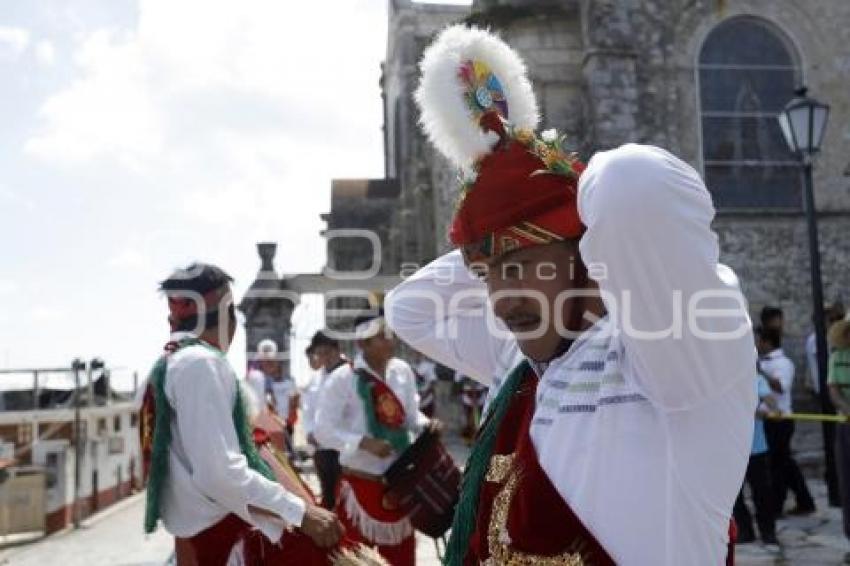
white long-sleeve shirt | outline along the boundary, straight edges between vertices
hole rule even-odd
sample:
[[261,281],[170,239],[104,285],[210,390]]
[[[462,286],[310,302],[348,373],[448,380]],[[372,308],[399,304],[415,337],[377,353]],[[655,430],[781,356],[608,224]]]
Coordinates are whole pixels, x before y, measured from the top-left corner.
[[820,389],[819,376],[819,370],[817,356],[817,344],[815,331],[808,335],[805,344],[805,349],[808,372],[808,382],[812,390],[815,394],[819,394]]
[[[720,565],[726,559],[729,519],[750,453],[755,397],[751,381],[756,356],[746,306],[733,272],[718,263],[718,241],[709,226],[715,212],[709,195],[696,171],[664,150],[631,144],[595,155],[580,180],[578,210],[587,230],[580,243],[580,253],[601,290],[608,315],[579,337],[564,354],[546,364],[533,364],[540,377],[531,434],[541,465],[563,498],[618,564],[647,566]],[[518,345],[490,309],[484,284],[467,273],[459,253],[451,252],[422,269],[386,296],[385,311],[389,325],[408,344],[439,362],[489,384],[493,375],[506,374],[515,364]],[[665,333],[680,311],[682,324]]]
[[795,367],[793,362],[787,356],[780,347],[768,353],[760,358],[759,365],[763,373],[768,376],[779,381],[782,388],[782,393],[773,392],[773,396],[776,400],[778,410],[784,414],[788,414],[792,412],[792,390],[795,373]]
[[324,368],[323,369],[313,372],[307,384],[303,389],[300,396],[301,414],[301,422],[305,435],[309,435],[313,433],[315,426],[315,415],[321,386],[323,382],[324,374]]
[[[321,447],[338,450],[340,465],[373,475],[382,475],[398,456],[396,452],[385,458],[380,458],[359,448],[360,441],[369,434],[363,403],[357,391],[357,380],[356,369],[365,369],[377,378],[382,378],[368,366],[361,355],[355,359],[353,368],[348,364],[344,364],[331,373],[321,388],[315,421],[314,434]],[[418,397],[414,372],[407,363],[397,358],[388,361],[384,382],[391,389],[403,406],[406,420],[405,426],[414,434],[430,421],[419,409]]]
[[[306,507],[304,500],[250,468],[240,450],[232,417],[237,385],[235,372],[223,357],[203,345],[193,345],[181,349],[169,357],[164,391],[172,411],[168,475],[161,495],[161,515],[164,526],[172,534],[179,537],[190,537],[213,525],[228,514],[233,513],[258,528],[272,541],[278,541],[287,525],[300,526]],[[268,511],[278,516],[280,520],[250,512],[249,505]],[[177,334],[172,339],[179,340],[187,334]]]
[[[302,424],[305,434],[313,434],[315,430],[316,415],[321,392],[326,383],[328,382],[330,374],[341,365],[350,363],[346,357],[342,356],[332,369],[329,372],[327,367],[323,367],[313,373],[312,377],[303,391],[301,396]],[[319,448],[324,448],[320,444]]]

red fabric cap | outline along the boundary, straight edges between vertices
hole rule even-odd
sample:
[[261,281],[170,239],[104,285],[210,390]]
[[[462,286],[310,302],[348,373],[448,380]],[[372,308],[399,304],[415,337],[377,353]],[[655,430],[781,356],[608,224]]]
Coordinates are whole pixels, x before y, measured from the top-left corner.
[[[549,171],[544,161],[521,142],[512,139],[505,144],[498,146],[480,162],[478,175],[474,185],[470,188],[452,222],[449,235],[451,242],[458,247],[476,243],[496,233],[525,221],[531,222],[566,239],[579,237],[583,231],[576,204],[577,179]],[[575,162],[575,167],[579,173],[580,164]]]

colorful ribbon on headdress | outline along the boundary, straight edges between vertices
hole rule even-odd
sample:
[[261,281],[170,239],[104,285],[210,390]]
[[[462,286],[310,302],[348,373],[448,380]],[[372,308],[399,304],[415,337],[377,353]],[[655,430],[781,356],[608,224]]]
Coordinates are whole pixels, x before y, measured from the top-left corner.
[[520,248],[546,244],[579,237],[583,232],[576,205],[578,177],[585,167],[578,159],[562,150],[562,140],[552,130],[552,138],[540,139],[530,130],[514,128],[508,120],[509,108],[501,82],[486,63],[470,59],[459,66],[458,75],[465,87],[465,99],[472,116],[482,131],[495,133],[499,139],[490,152],[480,158],[475,165],[475,179],[465,189],[450,230],[450,241],[462,249],[468,262],[485,261]]

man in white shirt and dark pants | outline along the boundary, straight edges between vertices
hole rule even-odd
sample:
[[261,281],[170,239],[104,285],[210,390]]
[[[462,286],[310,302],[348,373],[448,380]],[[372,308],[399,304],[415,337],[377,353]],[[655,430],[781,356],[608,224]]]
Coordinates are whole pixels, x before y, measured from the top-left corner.
[[225,356],[237,326],[230,287],[231,278],[217,266],[195,264],[176,272],[160,285],[167,297],[173,334],[164,355],[153,368],[142,410],[142,444],[149,449],[150,458],[145,529],[150,533],[161,519],[166,529],[183,543],[199,566],[223,566],[235,560],[247,564],[262,564],[262,557],[285,556],[287,529],[298,528],[324,548],[338,543],[342,528],[332,514],[283,489],[256,452],[248,427],[247,412],[235,373]]
[[338,341],[330,336],[328,332],[319,331],[313,336],[307,353],[317,366],[318,370],[304,395],[303,411],[304,429],[308,440],[315,448],[313,456],[314,463],[321,487],[321,503],[324,508],[332,510],[336,507],[336,489],[340,473],[339,452],[332,447],[324,446],[318,439],[316,433],[316,421],[320,399],[331,374],[340,367],[348,364],[348,359],[341,353]]
[[[769,449],[771,470],[777,516],[782,514],[785,500],[789,489],[794,493],[797,506],[788,512],[792,515],[805,515],[815,511],[815,504],[800,470],[791,453],[791,442],[795,426],[791,419],[767,420],[764,424],[765,432]],[[785,414],[792,413],[792,390],[795,373],[794,364],[785,354],[781,347],[782,340],[781,331],[772,327],[758,327],[756,331],[756,343],[759,354],[758,371],[767,380],[776,401],[778,413]]]

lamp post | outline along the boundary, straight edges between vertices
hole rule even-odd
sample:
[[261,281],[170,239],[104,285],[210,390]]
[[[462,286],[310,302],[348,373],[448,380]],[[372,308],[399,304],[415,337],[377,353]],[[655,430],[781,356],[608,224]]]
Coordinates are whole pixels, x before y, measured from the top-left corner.
[[[807,96],[807,87],[801,87],[795,93],[795,97],[784,108],[778,117],[780,127],[790,150],[801,159],[803,178],[803,199],[807,222],[810,253],[813,309],[816,343],[816,354],[818,373],[819,395],[822,412],[826,414],[834,414],[834,408],[831,402],[827,385],[827,368],[828,360],[819,246],[813,187],[813,156],[819,152],[826,128],[830,107]],[[830,502],[838,501],[838,490],[834,452],[834,439],[835,431],[833,423],[823,422],[823,429],[826,472],[825,476]]]
[[101,370],[101,377],[103,377],[105,365],[103,361],[99,358],[92,358],[88,365],[89,379],[88,383],[89,391],[89,406],[94,406],[100,404],[96,402],[96,396],[93,373],[98,370]]
[[72,363],[72,369],[74,376],[75,383],[74,406],[74,459],[75,457],[73,500],[72,515],[74,527],[79,529],[80,521],[79,506],[78,504],[81,481],[81,428],[80,405],[80,372],[86,370],[86,363],[76,358]]

